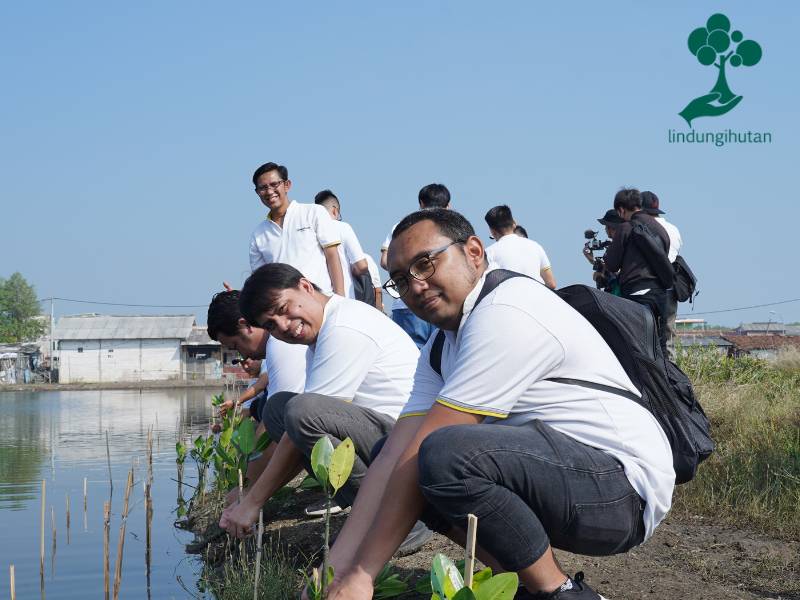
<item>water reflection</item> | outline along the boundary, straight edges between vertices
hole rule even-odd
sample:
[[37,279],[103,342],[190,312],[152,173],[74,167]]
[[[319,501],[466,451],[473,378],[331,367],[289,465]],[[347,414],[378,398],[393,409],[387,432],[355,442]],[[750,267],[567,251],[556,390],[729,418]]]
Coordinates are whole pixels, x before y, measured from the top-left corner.
[[[193,390],[48,392],[42,393],[0,393],[0,531],[4,532],[0,550],[0,564],[15,564],[17,594],[20,598],[35,597],[38,587],[41,479],[47,479],[47,516],[45,525],[52,540],[48,545],[50,574],[46,579],[46,593],[49,598],[86,598],[86,590],[101,590],[103,583],[103,504],[109,500],[109,469],[106,456],[107,435],[114,489],[110,516],[112,532],[118,529],[127,472],[133,465],[137,482],[132,494],[123,561],[122,597],[185,597],[185,593],[175,580],[178,575],[184,582],[195,580],[197,565],[184,559],[183,540],[171,527],[175,517],[175,440],[179,425],[189,438],[205,430],[210,416],[210,390]],[[147,437],[151,426],[153,451],[152,522],[151,548],[147,551],[146,505],[142,483],[147,477]],[[83,527],[72,527],[67,512],[70,501],[74,511],[84,502]],[[117,542],[112,534],[111,561],[115,560]],[[61,529],[61,540],[57,540],[57,530]]]

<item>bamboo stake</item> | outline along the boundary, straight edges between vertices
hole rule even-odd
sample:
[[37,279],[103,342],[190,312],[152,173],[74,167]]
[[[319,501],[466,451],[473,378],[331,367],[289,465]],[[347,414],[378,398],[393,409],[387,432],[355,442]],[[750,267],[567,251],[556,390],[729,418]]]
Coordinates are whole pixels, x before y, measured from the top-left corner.
[[119,596],[119,590],[121,585],[123,552],[124,548],[126,525],[128,514],[130,492],[133,485],[133,468],[128,472],[128,478],[125,491],[117,551],[115,567],[115,572],[113,590],[113,599],[117,600]]
[[263,519],[263,509],[259,511],[259,518],[257,534],[257,548],[255,572],[253,600],[258,600],[259,581],[260,575],[260,569],[262,554]]
[[475,553],[477,524],[478,520],[476,516],[472,514],[468,514],[468,522],[466,542],[466,557],[464,571],[464,580],[465,586],[471,588],[473,581],[473,575],[475,559]]
[[238,469],[239,492],[239,502],[241,503],[243,499],[243,477],[242,470]]
[[108,430],[106,430],[105,435],[106,439],[107,459],[108,472],[109,478],[110,492],[109,499],[113,498],[113,484],[111,467],[110,454],[110,450],[108,434]]
[[84,503],[83,501],[84,512],[88,511],[87,510],[87,479],[88,478],[84,477],[83,486],[83,493]]
[[104,576],[104,599],[109,600],[109,549],[110,527],[110,502],[104,502],[104,540],[103,538],[104,552],[103,566]]
[[10,586],[11,600],[16,600],[15,581],[15,568],[13,564],[9,568],[10,582]]
[[70,512],[70,498],[68,492],[65,497],[66,497],[66,521],[67,541],[67,545],[69,545],[70,539],[70,523],[71,519]]
[[45,547],[44,543],[45,531],[44,533],[45,525],[45,515],[46,493],[46,482],[43,478],[41,486],[41,524],[40,547],[40,576],[43,580],[44,574],[44,565]]

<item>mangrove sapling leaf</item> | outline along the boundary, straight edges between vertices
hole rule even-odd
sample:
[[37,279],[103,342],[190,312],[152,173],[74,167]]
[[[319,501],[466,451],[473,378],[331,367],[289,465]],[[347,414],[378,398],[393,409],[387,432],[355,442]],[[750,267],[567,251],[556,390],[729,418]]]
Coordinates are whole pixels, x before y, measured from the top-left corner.
[[392,569],[391,565],[387,563],[383,568],[376,578],[374,585],[373,600],[382,600],[387,598],[391,598],[405,594],[408,590],[407,580],[401,579],[397,573],[392,573]]
[[327,436],[319,439],[315,444],[312,450],[311,459],[311,465],[315,476],[325,490],[327,490],[329,476],[328,476],[331,459],[334,449],[330,440]]
[[263,452],[267,447],[271,441],[268,433],[264,432],[258,439],[253,452]]
[[221,393],[217,395],[213,395],[211,400],[212,404],[212,406],[217,407],[224,403],[225,400],[224,393]]
[[351,473],[355,457],[354,445],[351,439],[347,438],[334,450],[330,460],[329,475],[329,480],[330,484],[333,489],[334,495],[345,484]]
[[[415,591],[420,594],[432,594],[431,579],[430,573],[426,576],[424,576],[418,580],[415,586]],[[464,572],[465,560],[462,559],[456,562],[456,566],[460,572]],[[484,570],[489,570],[491,576],[491,569],[488,568]],[[477,577],[478,573],[474,576]]]
[[176,462],[179,465],[183,465],[187,456],[187,446],[181,441],[176,442],[176,451],[177,455]]
[[253,420],[248,418],[241,421],[236,428],[237,435],[234,443],[235,443],[240,453],[246,458],[255,450],[255,424]]
[[476,600],[476,595],[471,589],[467,587],[462,587],[452,598],[452,600]]
[[431,574],[431,585],[433,593],[444,599],[451,600],[458,590],[464,587],[463,577],[453,561],[443,554],[439,553],[434,556]]
[[216,448],[216,453],[222,460],[225,465],[231,467],[237,467],[237,460],[229,454],[227,450],[223,446],[218,444]]
[[480,571],[479,571],[473,575],[473,579],[472,590],[477,593],[482,585],[484,583],[492,578],[492,569],[489,567],[487,567]]
[[487,580],[480,585],[475,595],[476,600],[512,600],[517,593],[519,582],[517,573],[502,573]]
[[317,481],[315,477],[308,475],[303,480],[298,488],[305,490],[309,490],[314,489],[321,488],[321,484]]

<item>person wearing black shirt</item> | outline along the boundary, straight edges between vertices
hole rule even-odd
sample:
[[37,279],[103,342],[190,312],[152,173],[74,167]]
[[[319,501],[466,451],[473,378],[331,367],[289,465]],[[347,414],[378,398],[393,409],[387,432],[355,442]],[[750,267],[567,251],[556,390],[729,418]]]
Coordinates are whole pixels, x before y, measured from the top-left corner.
[[667,291],[660,282],[645,256],[637,246],[629,241],[633,221],[641,222],[662,241],[665,254],[669,252],[670,241],[666,230],[658,223],[654,217],[642,211],[641,195],[638,189],[624,188],[617,193],[614,199],[614,208],[625,222],[620,225],[604,257],[607,271],[619,273],[622,296],[650,308],[657,322],[660,342],[666,357],[667,329],[666,325]]

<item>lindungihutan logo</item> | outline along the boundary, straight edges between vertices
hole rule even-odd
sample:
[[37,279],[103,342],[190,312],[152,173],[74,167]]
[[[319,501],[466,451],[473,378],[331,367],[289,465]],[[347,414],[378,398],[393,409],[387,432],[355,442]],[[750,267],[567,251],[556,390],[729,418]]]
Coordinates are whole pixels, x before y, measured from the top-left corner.
[[668,144],[709,144],[718,148],[731,144],[772,144],[772,131],[735,130],[729,128],[717,131],[696,131],[692,126],[693,121],[701,117],[717,117],[728,113],[742,102],[743,96],[732,91],[729,84],[729,76],[736,72],[732,80],[738,81],[744,67],[752,67],[760,62],[763,54],[761,44],[746,38],[741,30],[732,30],[730,20],[725,14],[717,13],[708,18],[705,26],[694,29],[688,37],[688,49],[702,66],[716,68],[716,80],[710,91],[690,101],[679,114],[689,126],[689,131],[668,130]]
[[741,30],[731,30],[731,22],[726,15],[718,13],[709,17],[705,26],[693,30],[688,38],[688,48],[700,64],[707,67],[713,66],[717,71],[716,82],[709,92],[694,99],[679,113],[690,127],[693,120],[700,117],[722,116],[735,108],[743,99],[743,95],[738,95],[731,90],[728,81],[728,66],[738,70],[742,67],[752,67],[762,59],[762,48],[758,42],[745,38]]

